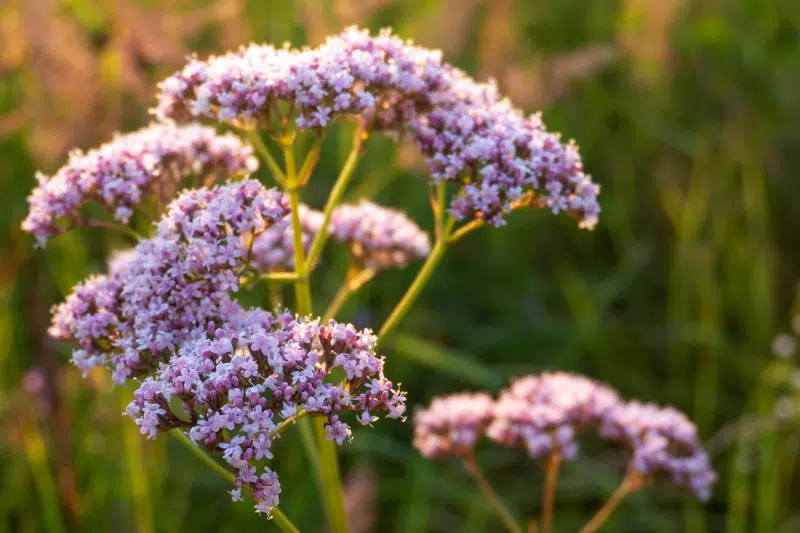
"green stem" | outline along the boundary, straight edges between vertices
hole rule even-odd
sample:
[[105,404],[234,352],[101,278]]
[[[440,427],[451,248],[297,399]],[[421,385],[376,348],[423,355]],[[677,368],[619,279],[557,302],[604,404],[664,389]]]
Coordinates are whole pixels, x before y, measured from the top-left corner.
[[333,318],[350,297],[375,275],[375,271],[371,269],[364,269],[359,272],[353,277],[345,281],[329,304],[328,308],[323,316],[322,321],[324,323]]
[[304,248],[302,238],[302,227],[299,213],[300,199],[300,189],[297,184],[293,148],[290,144],[283,147],[286,164],[287,193],[289,197],[291,209],[291,221],[293,233],[293,248],[295,264],[295,273],[297,277],[295,281],[296,310],[301,315],[305,316],[312,313],[312,308],[310,287],[305,266]]
[[296,181],[297,187],[303,187],[308,181],[320,158],[322,141],[321,137],[317,137],[312,146],[306,155],[304,162],[297,176]]
[[451,234],[448,240],[448,244],[452,244],[459,240],[466,235],[471,232],[483,226],[484,222],[478,219],[476,219],[462,226]]
[[354,143],[331,191],[323,212],[323,221],[312,242],[307,259],[306,270],[311,270],[315,264],[323,248],[328,235],[328,229],[331,217],[334,209],[339,203],[348,185],[359,159],[359,155],[364,142],[362,129],[359,126],[356,130]]
[[552,525],[553,510],[555,498],[555,493],[562,456],[559,452],[547,458],[546,471],[545,489],[543,497],[542,514],[541,520],[542,526],[542,533],[551,533]]
[[207,467],[214,472],[228,483],[232,485],[236,485],[236,476],[218,463],[200,447],[194,444],[182,430],[176,429],[168,433],[178,440],[185,446]]
[[253,131],[249,135],[251,141],[256,150],[262,157],[267,164],[274,178],[280,185],[284,186],[286,182],[286,177],[275,160],[258,132]]
[[296,272],[271,272],[265,274],[259,275],[256,279],[268,282],[269,283],[283,284],[288,283],[294,283],[301,279],[301,276]]
[[435,233],[437,240],[441,238],[445,221],[447,195],[446,186],[446,182],[443,180],[436,185],[436,195],[435,202],[432,202],[432,206],[435,222]]
[[400,301],[386,320],[381,327],[378,336],[381,341],[391,332],[406,315],[417,298],[421,293],[436,268],[441,260],[447,247],[448,232],[451,225],[448,223],[444,229],[443,234],[437,240],[434,246],[416,277]]
[[[327,440],[327,432],[324,427],[325,418],[316,418],[313,424],[314,432],[319,459],[318,463],[312,460],[318,466],[324,504],[331,533],[348,533],[337,454],[334,442]],[[291,144],[286,142],[284,149],[287,173],[286,189],[289,196],[292,212],[293,243],[295,264],[295,272],[299,278],[295,281],[296,310],[302,317],[312,313],[312,301],[308,274],[308,265],[314,266],[314,261],[305,262],[302,238],[302,229],[299,217],[299,192],[303,184],[299,184],[295,172],[294,157]],[[301,426],[310,424],[307,418],[299,421],[301,431],[308,432],[307,428]],[[327,233],[324,224],[317,235]],[[328,204],[332,204],[329,197]],[[331,213],[334,207],[330,207]]]
[[[203,450],[192,442],[180,429],[169,432],[188,448],[194,455],[210,469],[231,485],[236,486],[237,482],[234,474],[223,467],[218,463]],[[300,533],[300,531],[278,507],[273,507],[270,511],[273,523],[284,533]]]
[[274,430],[272,434],[273,436],[281,433],[286,430],[289,425],[294,423],[302,419],[311,414],[307,410],[302,410],[290,417],[285,420]]
[[628,494],[640,487],[641,481],[640,475],[634,470],[630,468],[629,472],[618,487],[601,508],[592,518],[578,533],[593,533],[599,529],[612,513],[625,498]]
[[467,471],[475,481],[483,494],[487,501],[495,511],[507,530],[511,533],[522,533],[522,530],[502,501],[497,495],[477,465],[473,456],[463,457],[463,462]]
[[329,524],[332,532],[337,533],[348,533],[347,517],[345,510],[337,451],[335,443],[327,438],[327,431],[324,427],[326,418],[313,418],[313,424],[315,437],[321,460],[321,474],[324,490],[324,497]]

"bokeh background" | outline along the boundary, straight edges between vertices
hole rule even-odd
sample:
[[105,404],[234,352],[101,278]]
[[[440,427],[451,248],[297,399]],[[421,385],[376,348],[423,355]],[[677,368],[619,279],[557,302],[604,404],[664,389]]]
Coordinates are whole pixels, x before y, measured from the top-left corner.
[[[112,389],[102,372],[84,379],[68,363],[69,348],[47,339],[48,309],[88,273],[104,271],[107,254],[125,243],[95,230],[72,231],[38,251],[20,228],[35,170],[55,171],[72,147],[88,148],[146,122],[157,81],[181,66],[187,53],[221,52],[252,40],[312,45],[347,25],[388,26],[424,45],[443,49],[447,59],[480,78],[495,77],[503,91],[528,112],[541,108],[549,126],[579,141],[587,168],[602,186],[602,221],[594,232],[578,231],[571,220],[533,211],[515,213],[506,229],[482,229],[453,248],[411,314],[386,346],[388,374],[408,389],[411,406],[427,403],[434,394],[473,389],[499,390],[509,377],[549,369],[576,370],[612,384],[625,396],[675,405],[695,418],[721,478],[705,507],[670,489],[649,489],[631,497],[606,526],[606,532],[800,532],[800,478],[796,461],[800,447],[800,377],[793,361],[792,317],[800,262],[800,180],[800,11],[795,0],[249,0],[1,0],[0,5],[0,421],[0,532],[78,531],[163,532],[269,531],[274,527],[245,505],[231,504],[220,481],[170,438],[145,441],[121,413],[131,391]],[[501,527],[457,463],[424,461],[410,446],[411,425],[381,421],[374,429],[356,429],[354,440],[341,448],[353,532],[496,531]],[[424,167],[412,148],[375,138],[358,170],[351,196],[374,195],[383,203],[403,207],[430,229]],[[579,459],[565,468],[558,493],[556,531],[576,531],[618,483],[623,462],[617,454],[587,442]],[[310,469],[292,433],[282,439],[276,461],[284,489],[281,508],[305,531],[322,531],[322,515]],[[485,447],[479,460],[518,516],[537,514],[543,471],[519,453]],[[342,313],[361,326],[379,326],[414,275],[415,267],[381,274]],[[349,146],[346,134],[329,139],[306,200],[319,207]],[[344,258],[328,252],[324,273],[313,282],[320,312],[343,276]]]

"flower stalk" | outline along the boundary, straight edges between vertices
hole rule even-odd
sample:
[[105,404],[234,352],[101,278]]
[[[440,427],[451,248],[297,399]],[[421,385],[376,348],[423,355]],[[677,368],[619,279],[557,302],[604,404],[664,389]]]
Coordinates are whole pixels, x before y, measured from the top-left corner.
[[389,335],[406,315],[422,291],[440,262],[448,246],[447,240],[450,223],[446,223],[442,234],[436,241],[431,251],[422,267],[402,298],[381,327],[378,334],[380,341],[384,341],[386,336]]
[[600,528],[619,505],[630,493],[641,487],[642,483],[641,475],[633,468],[630,468],[624,479],[614,492],[600,509],[585,526],[581,529],[579,533],[594,533]]
[[[314,463],[320,467],[318,479],[321,483],[323,500],[329,525],[333,533],[344,533],[348,531],[337,452],[333,441],[329,441],[324,419],[315,419],[312,425],[305,417],[297,423],[313,427],[319,461]],[[312,301],[308,273],[317,258],[312,255],[314,251],[313,244],[306,262],[302,238],[302,228],[299,214],[300,192],[308,177],[301,183],[295,172],[295,164],[292,143],[287,141],[283,146],[286,169],[286,192],[289,197],[292,215],[293,248],[296,280],[294,282],[296,302],[296,310],[302,317],[312,313]],[[338,185],[340,197],[355,166],[355,159],[348,157],[349,170],[343,169],[326,206],[326,217],[317,237],[327,233],[327,223],[338,199],[332,201]],[[311,158],[318,158],[319,154],[312,149]],[[318,244],[317,255],[322,247],[323,241]],[[306,162],[301,168],[313,168]]]
[[509,533],[523,533],[519,525],[493,489],[478,466],[473,455],[463,456],[463,463],[467,471],[474,480],[483,494],[487,501],[495,511]]
[[[182,430],[178,429],[169,432],[207,467],[225,481],[233,486],[237,486],[236,476],[218,463],[202,449],[193,443],[185,434]],[[282,511],[278,507],[273,507],[270,512],[272,520],[279,529],[284,533],[300,533],[300,531]]]
[[348,279],[344,282],[331,301],[323,317],[323,322],[334,318],[341,308],[353,294],[374,277],[375,271],[369,268],[365,268],[360,270],[356,269],[352,269],[353,275],[348,275]]
[[305,270],[310,270],[315,264],[322,250],[327,239],[328,229],[333,211],[340,201],[349,183],[359,159],[362,148],[368,134],[364,130],[360,123],[356,128],[352,147],[332,189],[323,211],[324,218],[320,227],[312,242],[305,266]]
[[249,136],[250,140],[257,152],[265,162],[269,168],[276,182],[282,186],[286,187],[286,177],[278,164],[273,157],[268,148],[265,144],[262,138],[257,131],[250,131]]
[[556,487],[561,463],[563,458],[558,452],[549,456],[546,462],[545,473],[545,487],[543,497],[542,514],[541,519],[542,529],[542,533],[551,533],[552,527],[552,521]]

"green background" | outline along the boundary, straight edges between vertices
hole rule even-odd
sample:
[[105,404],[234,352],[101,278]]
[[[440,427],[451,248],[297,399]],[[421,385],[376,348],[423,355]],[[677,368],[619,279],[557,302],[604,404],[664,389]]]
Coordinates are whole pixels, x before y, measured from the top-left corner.
[[[794,532],[800,530],[800,489],[796,466],[800,429],[792,359],[776,359],[769,347],[775,334],[790,330],[799,256],[800,11],[795,0],[435,0],[216,1],[3,0],[0,9],[0,420],[0,532],[77,531],[169,532],[268,531],[274,528],[247,505],[230,503],[223,484],[171,439],[143,440],[130,420],[120,416],[130,391],[112,389],[105,374],[84,379],[68,363],[69,348],[47,339],[48,309],[90,272],[103,272],[107,254],[124,242],[95,230],[75,231],[53,240],[43,252],[19,229],[36,170],[55,171],[73,146],[88,148],[146,122],[157,81],[179,67],[188,53],[220,52],[250,41],[314,45],[351,22],[374,29],[389,25],[422,45],[445,49],[445,58],[482,79],[493,76],[515,103],[529,112],[542,107],[546,124],[580,143],[586,168],[602,186],[600,224],[594,232],[579,231],[571,219],[537,211],[514,213],[507,228],[479,230],[450,251],[416,306],[386,345],[387,374],[409,391],[410,406],[426,404],[435,394],[476,389],[500,390],[508,377],[550,369],[575,370],[611,384],[625,397],[673,404],[696,420],[721,478],[705,507],[669,488],[649,488],[631,497],[610,520],[606,532]],[[344,471],[350,474],[348,497],[359,517],[353,531],[498,531],[500,526],[457,462],[426,462],[410,446],[411,425],[382,420],[374,429],[357,427],[354,440],[341,448]],[[374,138],[357,172],[350,198],[366,194],[408,211],[426,228],[431,228],[424,168],[411,147]],[[623,462],[618,452],[586,441],[579,459],[565,466],[558,493],[556,531],[575,532],[618,483]],[[281,509],[304,531],[324,530],[312,473],[291,431],[279,442],[275,464],[282,481]],[[478,460],[518,516],[537,516],[542,484],[542,469],[517,452],[482,446]],[[418,264],[379,275],[341,314],[359,325],[378,327],[411,280]],[[319,208],[349,147],[346,134],[330,138],[305,200]],[[318,313],[336,289],[345,271],[344,255],[328,252],[313,285]]]

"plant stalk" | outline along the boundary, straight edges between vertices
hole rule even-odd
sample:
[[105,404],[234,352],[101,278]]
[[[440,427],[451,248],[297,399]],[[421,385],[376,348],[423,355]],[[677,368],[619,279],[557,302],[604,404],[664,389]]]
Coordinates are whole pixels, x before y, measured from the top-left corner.
[[441,260],[447,247],[447,230],[445,227],[445,232],[436,241],[434,246],[416,277],[400,301],[386,320],[381,327],[378,334],[379,342],[383,341],[388,334],[391,333],[408,312],[413,304],[424,288]]
[[502,501],[497,495],[475,462],[474,456],[471,455],[463,458],[464,467],[477,484],[487,501],[495,511],[509,533],[522,533],[522,530]]
[[[300,429],[308,434],[308,426],[313,428],[319,460],[311,462],[319,467],[319,480],[328,522],[332,533],[347,533],[348,529],[342,491],[337,452],[335,444],[327,439],[327,432],[324,427],[325,418],[317,418],[312,422],[307,418],[302,418],[297,424],[307,426]],[[295,273],[298,278],[295,282],[296,310],[301,316],[311,315],[313,308],[308,273],[315,261],[310,254],[308,263],[304,255],[304,249],[302,239],[302,229],[299,216],[299,198],[303,183],[298,183],[295,167],[294,156],[291,144],[287,143],[284,147],[284,155],[286,163],[286,191],[289,196],[292,212],[292,221]],[[329,198],[326,210],[326,223],[336,203]],[[316,237],[326,234],[327,229],[324,223]],[[343,168],[341,175],[352,173],[352,169],[345,173]],[[322,245],[318,244],[320,251]],[[351,165],[356,165],[354,160]],[[330,197],[334,196],[333,190]]]
[[[193,443],[181,430],[177,429],[169,432],[183,444],[205,465],[229,484],[237,486],[236,478],[234,474],[226,469],[218,463],[201,448]],[[300,533],[300,531],[278,507],[273,507],[270,511],[273,523],[284,533]]]
[[631,468],[621,483],[597,513],[592,518],[578,533],[592,533],[596,532],[625,498],[629,494],[640,487],[641,483],[640,474]]
[[346,280],[334,296],[328,307],[321,321],[326,322],[334,317],[351,296],[357,291],[366,283],[374,277],[375,273],[372,269],[367,268],[362,270],[351,278]]
[[270,170],[274,178],[280,185],[285,186],[286,184],[286,177],[278,164],[275,160],[261,137],[257,132],[253,131],[249,135],[251,142],[258,153],[263,158]]
[[545,488],[543,496],[542,515],[541,519],[542,527],[542,533],[550,533],[552,529],[552,524],[553,510],[555,498],[555,493],[562,456],[559,452],[550,456],[547,461],[546,469]]
[[332,189],[323,211],[323,221],[319,229],[312,242],[307,259],[306,270],[309,271],[313,268],[321,252],[327,239],[328,229],[333,210],[339,203],[349,183],[358,161],[362,146],[365,140],[362,128],[360,126],[356,128],[353,145]]

